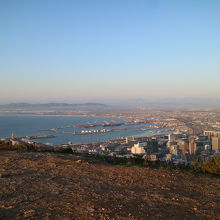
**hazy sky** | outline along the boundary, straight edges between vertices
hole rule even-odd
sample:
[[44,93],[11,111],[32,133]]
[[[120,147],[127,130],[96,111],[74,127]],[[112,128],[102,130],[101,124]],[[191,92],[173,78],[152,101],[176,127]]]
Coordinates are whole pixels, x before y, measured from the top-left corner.
[[75,102],[79,100],[96,100],[121,98],[163,98],[174,97],[178,98],[185,97],[220,97],[220,0],[58,0],[0,0],[0,102],[28,101],[33,102],[62,101]]

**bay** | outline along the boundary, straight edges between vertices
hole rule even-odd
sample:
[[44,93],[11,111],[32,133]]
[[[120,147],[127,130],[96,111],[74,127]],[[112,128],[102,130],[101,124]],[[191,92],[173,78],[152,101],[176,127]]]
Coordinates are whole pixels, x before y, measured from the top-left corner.
[[[84,144],[97,142],[101,142],[124,137],[133,136],[148,136],[153,134],[148,130],[143,132],[142,130],[136,129],[137,125],[132,125],[127,126],[125,125],[114,127],[105,127],[107,129],[111,129],[115,128],[117,130],[112,132],[91,134],[83,135],[77,135],[73,132],[78,132],[83,130],[102,129],[104,127],[87,128],[75,128],[76,125],[94,123],[98,124],[108,122],[118,122],[118,123],[127,121],[128,119],[115,118],[95,117],[64,116],[46,116],[14,115],[2,115],[0,118],[0,138],[6,138],[10,137],[13,132],[18,137],[30,136],[51,135],[55,135],[55,138],[39,139],[34,141],[56,145],[63,144],[70,142],[74,144]],[[130,129],[126,130],[118,130],[121,128],[126,128],[126,127]],[[56,132],[48,130],[50,129],[55,130]],[[157,129],[150,129],[153,130],[159,130]],[[142,125],[149,125],[147,124],[142,124]],[[142,126],[140,124],[137,126]]]

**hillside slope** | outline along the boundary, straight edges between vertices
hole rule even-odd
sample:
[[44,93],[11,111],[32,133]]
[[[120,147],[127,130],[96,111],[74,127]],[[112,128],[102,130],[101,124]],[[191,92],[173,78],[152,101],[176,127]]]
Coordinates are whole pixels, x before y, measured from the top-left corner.
[[98,161],[86,160],[75,162],[81,158],[70,155],[42,153],[20,153],[14,152],[0,151],[0,172],[3,176],[0,180],[0,219],[88,219],[165,219],[220,219],[220,180],[213,178],[197,177],[182,173],[173,173],[168,171],[156,170],[146,168],[132,167],[116,166],[100,163]]

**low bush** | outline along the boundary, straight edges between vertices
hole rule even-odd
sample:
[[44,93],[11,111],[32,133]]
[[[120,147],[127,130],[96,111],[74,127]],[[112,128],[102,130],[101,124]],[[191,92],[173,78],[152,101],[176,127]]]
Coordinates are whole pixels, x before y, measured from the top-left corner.
[[202,166],[203,167],[201,167],[203,171],[214,174],[220,174],[220,155],[216,155],[212,157],[206,161],[205,162]]

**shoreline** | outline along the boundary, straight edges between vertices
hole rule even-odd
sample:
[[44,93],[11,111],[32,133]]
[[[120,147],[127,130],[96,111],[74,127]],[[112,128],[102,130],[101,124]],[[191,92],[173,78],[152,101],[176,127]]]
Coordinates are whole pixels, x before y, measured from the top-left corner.
[[[47,144],[53,146],[65,145],[69,142],[71,142],[78,145],[83,144],[87,144],[106,143],[110,141],[115,141],[124,139],[127,137],[135,136],[133,137],[137,138],[150,137],[164,135],[171,133],[173,131],[163,131],[162,129],[161,134],[158,130],[159,128],[155,130],[154,128],[153,128],[148,131],[144,131],[143,131],[139,133],[135,133],[138,131],[131,131],[131,134],[120,134],[120,131],[116,132],[113,136],[99,136],[101,134],[97,134],[97,138],[93,139],[95,138],[85,135],[87,136],[84,141],[80,140],[84,138],[85,137],[73,137],[69,136],[69,137],[62,136],[63,134],[58,135],[58,139],[54,140],[49,139],[51,138],[46,139],[46,137],[43,141],[39,141],[39,139],[33,139],[34,143]],[[43,117],[41,118],[48,117],[62,117],[67,118],[65,117],[74,118],[88,118],[104,120],[109,119],[132,120],[126,117],[122,118],[123,117],[113,117],[93,116],[95,115],[90,116],[86,115],[80,116],[73,115],[75,116],[63,115],[23,115],[18,114],[14,115],[0,115],[2,117],[37,117]],[[29,136],[49,135],[51,134],[50,129],[45,129],[45,134],[38,134],[38,132],[27,133],[19,134],[18,138]],[[0,137],[1,139],[5,139],[10,138],[10,134]],[[150,131],[154,131],[156,132],[154,133],[148,132]],[[102,140],[98,140],[98,141],[95,139],[104,139]],[[73,124],[71,128],[75,126]],[[104,135],[106,134],[104,133],[100,133]],[[16,130],[15,128],[15,133],[17,133]],[[14,132],[12,128],[11,130]],[[114,137],[115,134],[116,137]],[[86,122],[81,122],[84,123]],[[78,140],[73,140],[76,139]]]
[[47,116],[56,117],[92,117],[96,118],[94,117],[101,118],[108,118],[123,119],[131,119],[136,117],[131,117],[129,118],[125,116],[113,116],[105,115],[107,116],[99,115],[101,116],[97,115],[92,115],[94,114],[89,115],[79,114],[81,115],[74,114],[68,115],[58,114],[60,115],[56,114],[53,115],[49,114],[1,114],[0,112],[0,116],[37,116],[35,117],[41,116],[45,116],[49,117]]

